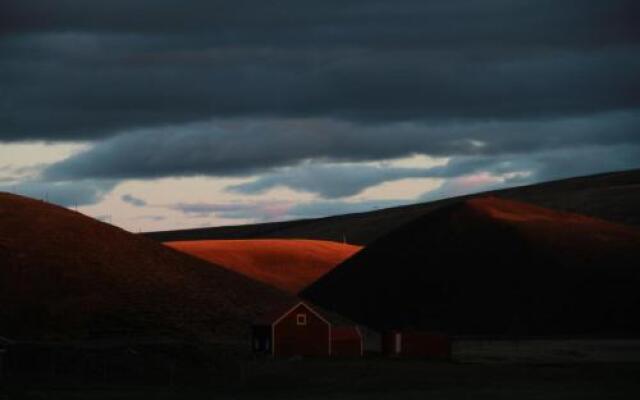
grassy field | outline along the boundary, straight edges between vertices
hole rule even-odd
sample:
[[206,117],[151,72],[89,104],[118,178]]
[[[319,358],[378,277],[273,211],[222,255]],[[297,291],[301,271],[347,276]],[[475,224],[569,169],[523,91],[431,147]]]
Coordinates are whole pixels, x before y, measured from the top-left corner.
[[7,381],[0,391],[0,399],[229,399],[277,398],[282,399],[543,399],[640,399],[640,363],[608,363],[537,365],[499,364],[467,364],[414,360],[368,359],[363,360],[292,360],[288,361],[256,360],[246,362],[200,380],[188,382],[179,382],[170,378],[152,385],[122,384],[115,382],[95,382],[78,384],[40,383],[25,383],[17,385]]

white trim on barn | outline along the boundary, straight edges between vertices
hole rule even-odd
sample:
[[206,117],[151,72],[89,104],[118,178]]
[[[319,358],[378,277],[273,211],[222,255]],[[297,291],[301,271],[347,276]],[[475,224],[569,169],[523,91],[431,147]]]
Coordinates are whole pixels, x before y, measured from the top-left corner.
[[272,326],[275,326],[285,318],[299,306],[301,305],[303,306],[313,314],[330,326],[331,326],[331,323],[322,316],[308,305],[304,302],[300,301],[283,314],[282,316],[272,323]]
[[355,328],[360,338],[360,355],[363,356],[364,352],[364,336],[363,336],[359,325],[356,325]]
[[402,333],[400,332],[395,332],[394,335],[394,343],[393,347],[394,349],[394,353],[398,355],[402,353]]
[[272,356],[276,357],[275,356],[275,328],[273,324],[271,324],[271,350]]
[[331,324],[329,324],[328,335],[328,353],[329,357],[331,356],[332,352],[332,348],[331,343],[332,345],[332,339],[331,332],[332,328]]
[[332,324],[309,306],[305,302],[301,301],[293,306],[282,315],[275,321],[271,325],[271,352],[274,357],[276,353],[275,350],[275,342],[276,344],[275,335],[275,326],[279,323],[301,305],[328,325],[328,330],[329,334],[328,341],[328,345],[329,357],[331,354],[331,330]]

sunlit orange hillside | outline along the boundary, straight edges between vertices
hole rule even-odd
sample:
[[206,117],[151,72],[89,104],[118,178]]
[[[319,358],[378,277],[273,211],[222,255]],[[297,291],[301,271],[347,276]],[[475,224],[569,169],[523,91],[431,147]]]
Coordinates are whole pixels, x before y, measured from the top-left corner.
[[360,246],[345,244],[331,241],[292,239],[263,239],[259,240],[214,240],[165,242],[165,244],[173,248],[222,266],[260,281],[292,293],[297,293],[361,249]]

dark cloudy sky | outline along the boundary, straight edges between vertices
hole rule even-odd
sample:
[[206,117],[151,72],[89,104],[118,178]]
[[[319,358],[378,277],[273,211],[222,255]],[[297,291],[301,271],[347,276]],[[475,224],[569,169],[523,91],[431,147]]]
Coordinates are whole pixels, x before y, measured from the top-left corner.
[[81,210],[129,229],[164,229],[325,215],[420,201],[492,188],[640,166],[640,2],[633,0],[460,0],[370,1],[60,0],[5,0],[0,3],[0,189],[40,197]]

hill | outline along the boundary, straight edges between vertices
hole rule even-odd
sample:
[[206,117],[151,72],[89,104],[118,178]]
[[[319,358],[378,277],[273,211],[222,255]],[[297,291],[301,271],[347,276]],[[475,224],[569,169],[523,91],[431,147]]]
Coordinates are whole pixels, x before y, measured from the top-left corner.
[[492,197],[454,202],[413,221],[374,242],[303,291],[300,296],[369,326],[386,329],[399,327],[436,330],[465,335],[640,335],[640,232],[627,227],[580,215],[551,210],[519,202]]
[[251,321],[275,305],[291,301],[288,295],[240,275],[166,247],[146,237],[133,234],[70,210],[40,201],[6,193],[0,193],[0,331],[3,336],[32,339],[71,339],[103,337],[178,335],[185,337],[196,336],[214,341],[245,338]]
[[259,240],[213,240],[168,242],[164,245],[214,263],[251,278],[291,293],[295,294],[310,284],[361,249],[361,247],[335,242],[313,240],[277,239],[263,239]]
[[623,224],[640,226],[640,169],[560,180],[482,193],[438,201],[353,214],[348,214],[321,218],[258,224],[238,226],[231,226],[145,233],[157,241],[171,241],[221,239],[293,238],[341,241],[345,234],[350,244],[365,245],[412,220],[443,206],[470,198],[488,195],[527,202],[544,207],[583,214]]

